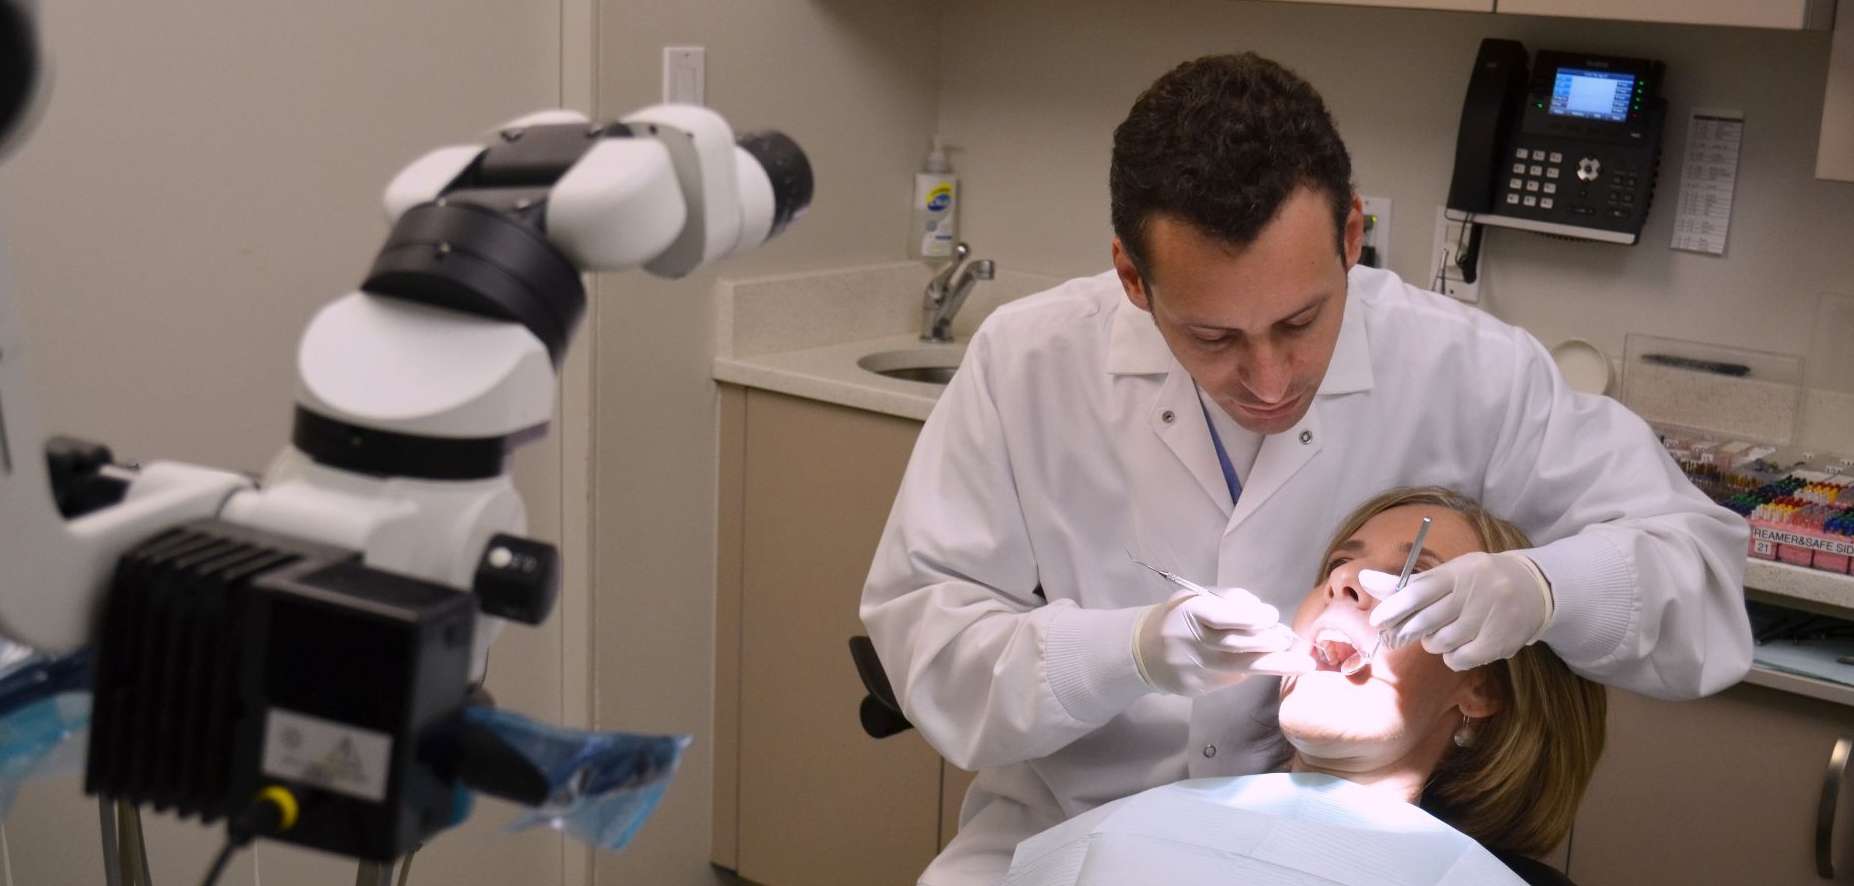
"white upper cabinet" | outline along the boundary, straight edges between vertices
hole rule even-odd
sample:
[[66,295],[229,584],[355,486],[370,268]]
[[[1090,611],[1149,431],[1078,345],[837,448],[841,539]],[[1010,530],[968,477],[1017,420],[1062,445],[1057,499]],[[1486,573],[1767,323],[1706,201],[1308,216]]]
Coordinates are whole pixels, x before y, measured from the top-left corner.
[[1834,19],[1835,0],[1497,0],[1497,12],[1506,13],[1602,19],[1769,28],[1796,30],[1826,30]]
[[1613,20],[1752,27],[1794,30],[1827,30],[1833,23],[1836,0],[1277,0],[1286,2],[1537,15]]
[[1283,2],[1317,3],[1329,5],[1368,6],[1476,12],[1494,12],[1495,0],[1283,0]]

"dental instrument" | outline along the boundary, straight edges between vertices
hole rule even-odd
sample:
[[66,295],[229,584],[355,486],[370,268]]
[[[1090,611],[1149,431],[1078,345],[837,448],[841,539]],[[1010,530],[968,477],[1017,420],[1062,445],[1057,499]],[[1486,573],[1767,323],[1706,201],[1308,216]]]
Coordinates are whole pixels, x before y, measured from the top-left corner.
[[1128,551],[1128,556],[1131,561],[1155,573],[1167,581],[1183,589],[1219,596],[1213,591],[1180,576],[1152,565],[1133,556]]
[[[1391,593],[1401,592],[1406,586],[1413,572],[1432,522],[1432,518],[1425,516],[1422,520],[1400,573],[1396,584]],[[1378,633],[1378,642],[1368,656],[1357,650],[1339,667],[1343,676],[1350,676],[1374,660],[1387,641],[1387,631],[1381,629]]]
[[[1153,572],[1172,584],[1183,589],[1218,597],[1224,597],[1214,590],[1207,588],[1176,574],[1159,568],[1137,558],[1127,551],[1127,556],[1132,562]],[[1310,641],[1294,633],[1292,629],[1277,621],[1270,629],[1284,633],[1288,636],[1288,651],[1303,647],[1311,656],[1315,647]]]

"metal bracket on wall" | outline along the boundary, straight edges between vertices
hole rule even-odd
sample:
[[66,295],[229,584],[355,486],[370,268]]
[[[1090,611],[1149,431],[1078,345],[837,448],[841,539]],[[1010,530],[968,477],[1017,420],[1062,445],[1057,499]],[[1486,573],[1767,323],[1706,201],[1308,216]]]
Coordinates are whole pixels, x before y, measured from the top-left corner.
[[[1479,238],[1470,216],[1438,206],[1436,210],[1436,223],[1432,250],[1433,262],[1428,281],[1428,288],[1458,300],[1473,304],[1479,304],[1481,287]],[[1460,259],[1466,253],[1469,264],[1464,269]]]

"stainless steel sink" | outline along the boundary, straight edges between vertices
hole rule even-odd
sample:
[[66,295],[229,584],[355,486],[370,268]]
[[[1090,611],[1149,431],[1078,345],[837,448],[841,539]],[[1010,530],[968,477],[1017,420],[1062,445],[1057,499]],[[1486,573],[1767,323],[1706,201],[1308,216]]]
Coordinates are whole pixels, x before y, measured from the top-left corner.
[[875,371],[881,375],[902,380],[922,382],[939,385],[948,384],[956,371],[957,367],[944,367],[930,366],[928,367],[906,367]]
[[941,346],[885,351],[868,354],[858,360],[858,365],[866,370],[889,378],[944,386],[951,380],[964,354],[964,348]]

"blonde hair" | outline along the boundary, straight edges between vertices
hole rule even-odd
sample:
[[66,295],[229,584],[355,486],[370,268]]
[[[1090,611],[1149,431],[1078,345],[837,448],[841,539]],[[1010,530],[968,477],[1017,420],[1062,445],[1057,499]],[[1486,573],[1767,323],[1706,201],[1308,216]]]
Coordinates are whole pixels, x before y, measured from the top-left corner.
[[[1580,801],[1602,751],[1605,737],[1606,697],[1602,686],[1573,673],[1548,646],[1535,642],[1511,658],[1476,669],[1486,674],[1501,705],[1495,714],[1477,723],[1473,742],[1466,748],[1451,746],[1426,783],[1419,806],[1491,849],[1535,857],[1550,852],[1568,836]],[[1440,486],[1391,489],[1361,504],[1342,522],[1320,563],[1330,562],[1335,549],[1375,516],[1396,507],[1427,504],[1460,514],[1489,553],[1532,547],[1522,530],[1492,515],[1473,500]]]

